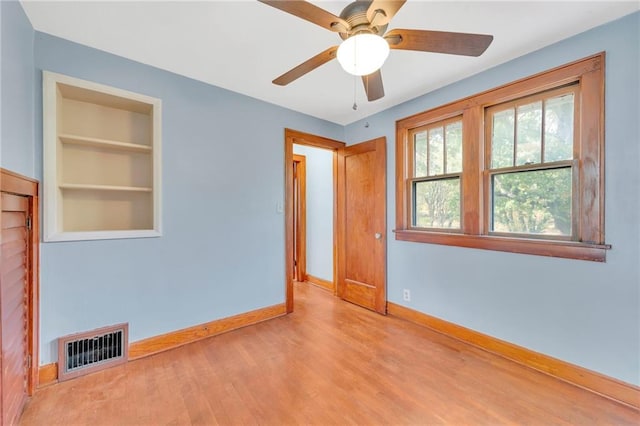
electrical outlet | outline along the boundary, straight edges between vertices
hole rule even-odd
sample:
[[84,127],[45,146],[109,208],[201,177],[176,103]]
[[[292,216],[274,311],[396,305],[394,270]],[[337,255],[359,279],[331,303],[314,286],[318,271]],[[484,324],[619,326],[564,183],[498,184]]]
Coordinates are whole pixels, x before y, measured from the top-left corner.
[[409,301],[411,300],[410,290],[408,289],[403,289],[403,300],[408,302]]

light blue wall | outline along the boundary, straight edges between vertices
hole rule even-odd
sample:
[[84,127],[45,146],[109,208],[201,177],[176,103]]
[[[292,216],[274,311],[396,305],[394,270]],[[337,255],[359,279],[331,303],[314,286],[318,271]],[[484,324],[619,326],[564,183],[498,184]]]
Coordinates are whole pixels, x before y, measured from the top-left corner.
[[[388,185],[387,189],[388,235],[392,235],[395,221],[395,121],[407,116],[606,50],[606,241],[614,247],[608,252],[606,263],[589,262],[388,240],[388,297],[391,301],[637,385],[640,381],[640,134],[639,84],[640,12],[597,28],[426,95],[346,127],[346,141],[350,143],[386,135],[388,142]],[[402,301],[402,288],[411,289],[411,303]]]
[[306,246],[306,273],[333,283],[333,151],[319,148],[294,144],[293,149],[294,153],[306,156],[306,216],[307,222],[306,235],[307,239]]
[[[55,361],[55,339],[65,334],[123,321],[129,322],[132,341],[224,317],[284,302],[284,216],[276,211],[276,205],[284,200],[284,127],[334,138],[342,139],[343,127],[93,49],[40,33],[35,34],[35,65],[39,88],[42,70],[48,70],[160,98],[163,103],[163,238],[55,243],[43,243],[41,249],[41,364]],[[40,160],[42,155],[41,89],[36,97],[36,151]],[[36,175],[41,178],[42,167],[39,160]]]
[[33,48],[34,40],[34,33],[32,27],[21,6],[17,1],[0,1],[0,29],[1,73],[0,82],[1,90],[0,161],[0,165],[4,168],[30,177],[34,177],[34,148],[33,143],[34,121],[34,88],[33,84],[34,66]]

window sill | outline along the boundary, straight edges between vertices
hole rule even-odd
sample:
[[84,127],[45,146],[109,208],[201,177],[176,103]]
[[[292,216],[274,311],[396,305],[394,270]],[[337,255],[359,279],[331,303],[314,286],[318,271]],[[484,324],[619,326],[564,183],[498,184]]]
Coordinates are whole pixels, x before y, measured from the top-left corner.
[[611,245],[599,244],[592,244],[563,241],[554,241],[496,236],[467,235],[409,230],[394,230],[396,240],[464,247],[516,253],[602,262],[606,262],[606,251],[611,249]]

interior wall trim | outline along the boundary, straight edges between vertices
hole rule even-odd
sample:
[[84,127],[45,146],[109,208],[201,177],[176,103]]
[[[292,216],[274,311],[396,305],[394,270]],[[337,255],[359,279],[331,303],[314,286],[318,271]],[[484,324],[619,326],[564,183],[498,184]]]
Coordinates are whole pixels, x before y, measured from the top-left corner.
[[485,350],[546,374],[636,409],[640,411],[640,387],[619,380],[567,362],[528,349],[464,327],[388,301],[388,314],[401,318]]
[[325,289],[330,291],[335,294],[335,287],[333,282],[308,274],[307,275],[306,280],[307,282]]
[[[156,336],[130,343],[129,348],[129,361],[131,361],[182,346],[203,339],[281,316],[286,315],[286,305],[282,303],[205,323]],[[39,388],[57,381],[57,362],[40,366],[39,371]]]
[[158,353],[209,337],[274,318],[286,314],[285,304],[279,304],[224,318],[145,339],[131,343],[129,347],[129,359],[133,360]]
[[53,362],[55,363],[46,364],[39,367],[38,382],[38,388],[39,388],[55,383],[57,383],[58,379],[57,372],[57,362]]

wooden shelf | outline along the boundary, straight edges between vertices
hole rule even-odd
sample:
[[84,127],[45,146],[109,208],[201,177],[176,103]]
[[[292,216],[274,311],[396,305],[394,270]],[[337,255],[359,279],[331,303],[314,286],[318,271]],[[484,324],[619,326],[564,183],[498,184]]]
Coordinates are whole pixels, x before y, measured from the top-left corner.
[[58,186],[62,189],[79,190],[102,191],[113,191],[136,192],[152,192],[154,188],[148,187],[119,186],[109,185],[103,185],[81,184],[62,184]]
[[44,241],[63,241],[123,238],[157,237],[161,235],[161,101],[155,98],[54,73],[43,71],[44,207]]
[[113,149],[134,152],[146,152],[151,153],[153,149],[149,146],[138,144],[127,143],[103,139],[87,137],[69,134],[60,134],[59,137],[62,143],[67,144],[71,144],[109,149]]

